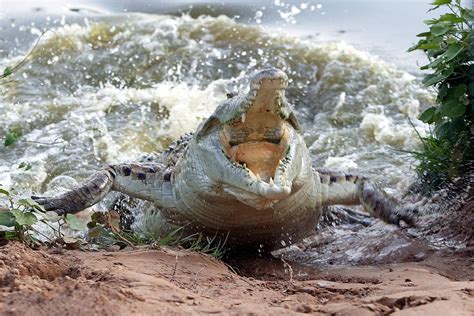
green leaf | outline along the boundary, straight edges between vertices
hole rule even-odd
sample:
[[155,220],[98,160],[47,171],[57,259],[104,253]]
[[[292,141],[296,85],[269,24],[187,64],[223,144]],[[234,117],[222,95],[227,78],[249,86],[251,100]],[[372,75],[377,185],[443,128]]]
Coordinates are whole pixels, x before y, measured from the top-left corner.
[[435,23],[432,27],[431,25],[431,32],[433,36],[439,36],[443,35],[449,31],[450,29],[449,25],[446,25],[446,22],[441,22],[436,24]]
[[433,49],[437,49],[439,48],[439,44],[434,42],[431,42],[421,45],[418,46],[418,49],[427,50]]
[[48,211],[46,212],[42,212],[41,215],[44,219],[50,222],[57,222],[62,219],[64,218],[56,213],[57,212],[52,211]]
[[35,201],[29,198],[25,198],[27,199],[21,199],[17,201],[17,204],[20,205],[30,207],[37,210],[42,212],[46,212],[46,211],[43,206],[39,204]]
[[31,164],[25,162],[21,162],[18,167],[20,169],[24,168],[24,171],[30,170],[32,166],[31,165]]
[[447,13],[440,16],[439,21],[447,21],[453,23],[459,23],[464,21],[464,19],[459,17],[455,14],[451,13]]
[[442,49],[431,49],[427,51],[427,55],[432,58],[436,58],[441,55],[446,51]]
[[96,225],[98,226],[93,227],[88,230],[88,236],[91,238],[97,238],[99,237],[108,235],[108,233],[104,227],[100,225]]
[[16,226],[17,223],[15,217],[12,213],[11,211],[0,211],[0,226],[12,227]]
[[4,189],[1,189],[0,187],[0,194],[2,194],[8,196],[10,195],[9,191],[8,191]]
[[419,49],[420,44],[418,43],[416,44],[415,44],[408,48],[407,52],[411,52],[415,50]]
[[447,117],[451,119],[453,119],[463,115],[466,109],[466,106],[461,102],[455,98],[453,97],[454,98],[449,98],[447,101],[442,103],[440,108],[440,112],[442,116]]
[[444,83],[439,87],[437,99],[439,103],[447,94],[448,90],[448,84],[446,83]]
[[417,37],[427,37],[431,36],[431,32],[422,32],[424,33],[420,33],[415,36]]
[[24,212],[20,210],[16,209],[11,211],[15,218],[17,223],[22,226],[25,225],[30,226],[37,222],[37,218],[33,213],[29,212]]
[[10,67],[6,67],[4,70],[3,75],[2,77],[4,78],[10,76],[13,72],[11,68]]
[[451,60],[457,56],[463,49],[463,47],[461,44],[457,43],[450,45],[446,51],[443,55],[445,59],[446,63],[447,62]]
[[419,119],[424,122],[430,124],[432,124],[434,120],[434,116],[436,111],[436,107],[431,107],[427,109],[420,115]]
[[67,214],[65,220],[68,225],[70,229],[80,231],[84,231],[85,229],[85,228],[84,224],[80,221],[76,215],[72,214]]
[[442,56],[437,58],[430,63],[426,65],[420,67],[421,70],[423,70],[431,68],[436,68],[436,66],[444,61],[444,58]]
[[11,145],[18,141],[21,136],[21,133],[13,131],[11,131],[11,132],[7,134],[4,142],[4,146],[6,147]]
[[457,99],[462,96],[467,92],[467,86],[466,84],[462,84],[457,86],[454,88],[453,97]]
[[427,87],[435,84],[447,78],[445,75],[439,74],[428,74],[430,75],[426,75],[422,81],[423,85]]
[[[422,22],[428,25],[432,25],[435,24],[439,22],[439,20],[435,19],[431,19],[429,20],[425,20]],[[437,8],[433,8],[428,11],[430,11],[435,9]]]
[[454,66],[452,63],[451,65],[443,70],[442,73],[444,75],[447,77],[451,76],[451,75],[454,71]]
[[436,0],[432,2],[431,5],[436,5],[438,6],[446,4],[450,4],[452,0]]

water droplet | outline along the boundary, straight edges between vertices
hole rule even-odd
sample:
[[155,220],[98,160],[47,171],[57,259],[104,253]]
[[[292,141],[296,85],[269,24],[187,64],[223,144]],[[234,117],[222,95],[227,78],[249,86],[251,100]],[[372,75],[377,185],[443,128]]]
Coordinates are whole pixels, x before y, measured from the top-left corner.
[[291,14],[294,15],[296,15],[300,13],[302,11],[295,6],[292,6],[291,10]]

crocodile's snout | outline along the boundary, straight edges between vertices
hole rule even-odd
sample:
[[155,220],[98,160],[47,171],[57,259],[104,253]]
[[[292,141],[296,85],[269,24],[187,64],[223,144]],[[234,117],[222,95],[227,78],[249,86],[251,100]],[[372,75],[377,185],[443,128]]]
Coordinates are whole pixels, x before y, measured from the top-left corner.
[[288,76],[283,71],[273,68],[265,69],[260,71],[253,76],[250,81],[250,90],[259,90],[263,86],[268,89],[286,89],[288,84]]

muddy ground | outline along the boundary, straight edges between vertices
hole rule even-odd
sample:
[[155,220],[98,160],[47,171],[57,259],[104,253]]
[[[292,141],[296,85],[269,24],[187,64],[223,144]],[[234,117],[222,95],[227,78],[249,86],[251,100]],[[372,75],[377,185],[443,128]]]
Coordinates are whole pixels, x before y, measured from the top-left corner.
[[[343,315],[474,315],[474,245],[472,241],[472,208],[460,214],[463,224],[462,233],[450,236],[467,240],[464,247],[423,250],[424,257],[406,255],[401,262],[394,263],[372,262],[353,265],[327,264],[308,267],[290,261],[268,257],[235,257],[224,263],[206,255],[179,249],[127,249],[115,252],[47,249],[32,250],[17,242],[10,242],[0,248],[0,315],[186,315],[190,314],[263,315],[289,315],[301,313]],[[445,231],[449,225],[442,225],[434,231],[448,235]],[[418,238],[415,245],[423,244],[422,239]]]

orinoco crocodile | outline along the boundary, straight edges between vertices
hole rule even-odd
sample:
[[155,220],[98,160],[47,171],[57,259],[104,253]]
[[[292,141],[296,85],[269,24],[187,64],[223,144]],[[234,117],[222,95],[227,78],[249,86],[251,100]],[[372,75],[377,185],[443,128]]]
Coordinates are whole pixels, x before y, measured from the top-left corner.
[[156,213],[159,230],[157,234],[169,232],[173,227],[184,226],[187,232],[201,232],[208,235],[228,234],[228,243],[243,245],[255,244],[275,247],[301,240],[314,231],[324,205],[341,204],[351,205],[362,204],[367,212],[389,223],[398,224],[402,220],[412,224],[412,218],[403,212],[397,203],[364,177],[314,169],[296,117],[285,97],[285,89],[288,83],[288,76],[279,69],[264,69],[251,77],[248,92],[230,96],[218,106],[213,114],[200,125],[193,136],[183,138],[170,149],[161,154],[155,163],[109,165],[96,173],[86,182],[77,188],[55,197],[32,197],[47,210],[54,210],[59,213],[75,213],[97,203],[110,191],[118,191],[130,196],[154,202],[161,212]]

